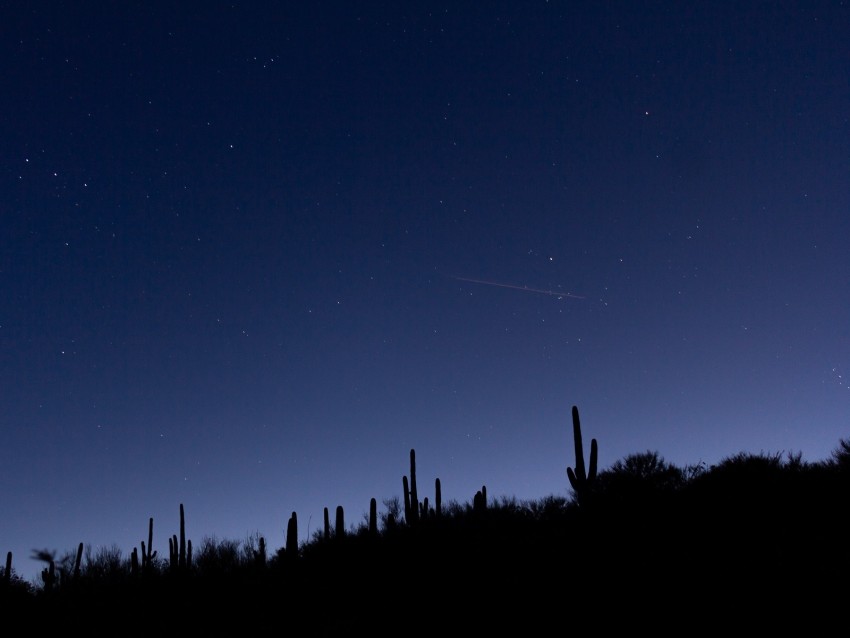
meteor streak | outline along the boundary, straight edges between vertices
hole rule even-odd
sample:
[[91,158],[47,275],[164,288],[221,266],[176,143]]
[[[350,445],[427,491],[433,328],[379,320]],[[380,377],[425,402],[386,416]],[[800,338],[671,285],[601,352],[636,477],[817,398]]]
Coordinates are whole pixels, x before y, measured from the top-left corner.
[[545,290],[503,283],[482,280],[460,277],[453,277],[454,279],[478,284],[494,286],[547,295],[563,298],[584,299],[585,297],[567,293],[559,292],[551,290]]

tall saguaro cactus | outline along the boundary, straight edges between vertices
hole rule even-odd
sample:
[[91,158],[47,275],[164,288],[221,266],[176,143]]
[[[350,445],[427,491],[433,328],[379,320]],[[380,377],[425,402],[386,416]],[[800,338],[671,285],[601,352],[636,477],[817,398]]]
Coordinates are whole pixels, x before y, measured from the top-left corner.
[[584,462],[582,438],[578,407],[573,405],[572,410],[573,431],[576,465],[575,469],[568,467],[567,472],[569,481],[576,494],[579,505],[586,503],[591,488],[597,473],[597,463],[598,453],[597,440],[592,438],[589,462],[589,466],[587,470]]
[[323,511],[324,523],[324,532],[323,536],[326,541],[330,539],[329,509],[325,506]]
[[377,516],[377,502],[375,498],[370,498],[370,504],[369,519],[368,530],[370,537],[375,537],[378,535]]
[[50,592],[54,589],[57,580],[56,575],[55,562],[51,559],[48,564],[48,567],[44,568],[41,573],[42,580],[44,584],[45,591]]
[[297,555],[298,547],[297,518],[296,512],[293,511],[287,525],[286,544],[286,555],[293,558]]
[[259,547],[256,553],[256,562],[259,567],[266,567],[267,554],[265,540],[263,536],[260,536],[258,541]]
[[486,485],[481,488],[482,489],[477,491],[473,498],[473,512],[480,514],[486,511],[487,507],[487,496]]
[[411,448],[410,453],[410,511],[413,524],[419,519],[419,505],[416,478],[415,450]]
[[410,491],[408,477],[403,475],[403,487],[404,509],[405,523],[408,525],[412,525],[411,504]]
[[78,545],[77,551],[74,563],[73,573],[73,577],[76,581],[80,577],[81,569],[81,561],[83,553],[84,547],[84,543],[80,542]]
[[143,571],[150,571],[153,567],[153,560],[156,556],[156,552],[152,550],[153,526],[153,517],[149,518],[148,541],[147,548],[144,541],[141,541],[141,563]]
[[173,535],[168,539],[169,545],[169,567],[171,571],[176,571],[178,562],[178,546],[177,535]]
[[4,580],[7,584],[11,581],[12,565],[12,557],[13,555],[11,551],[7,552],[5,567],[4,576]]
[[335,535],[337,539],[341,539],[345,537],[344,514],[344,510],[342,505],[338,505],[336,509],[336,514]]
[[185,529],[184,507],[182,503],[180,505],[180,534],[179,557],[179,566],[181,569],[187,567],[187,551]]

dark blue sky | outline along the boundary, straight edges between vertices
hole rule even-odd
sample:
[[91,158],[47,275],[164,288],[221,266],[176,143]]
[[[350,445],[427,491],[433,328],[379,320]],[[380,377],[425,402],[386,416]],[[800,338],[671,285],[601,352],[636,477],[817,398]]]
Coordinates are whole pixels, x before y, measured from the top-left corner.
[[468,3],[0,2],[0,42],[5,91],[0,94],[0,428],[0,552],[12,551],[18,573],[35,574],[31,549],[117,546],[128,556],[154,516],[154,548],[164,555],[184,503],[188,537],[242,539],[259,531],[273,550],[282,546],[289,514],[297,511],[302,541],[321,525],[323,507],[344,506],[348,523],[360,523],[371,499],[400,495],[410,448],[417,449],[419,495],[430,495],[439,476],[445,498],[466,502],[484,484],[490,494],[528,498],[569,494],[565,467],[574,464],[569,408],[579,406],[586,438],[597,437],[603,468],[631,453],[654,450],[675,464],[713,463],[738,452],[801,452],[806,460],[825,460],[850,431],[850,47],[850,8],[842,2],[528,2]]

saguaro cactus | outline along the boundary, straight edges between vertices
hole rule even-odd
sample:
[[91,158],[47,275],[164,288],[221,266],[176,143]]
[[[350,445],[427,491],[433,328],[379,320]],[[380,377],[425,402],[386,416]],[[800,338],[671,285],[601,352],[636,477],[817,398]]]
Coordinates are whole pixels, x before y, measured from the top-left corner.
[[184,569],[187,565],[186,542],[185,530],[184,507],[182,503],[180,505],[180,534],[179,557],[179,567]]
[[594,437],[591,442],[591,447],[588,470],[585,466],[583,454],[583,448],[579,414],[577,406],[572,406],[573,431],[576,462],[575,471],[568,466],[567,473],[569,481],[576,494],[579,505],[586,503],[589,493],[597,473],[597,464],[598,452],[597,441]]
[[377,536],[378,532],[377,523],[377,502],[375,498],[371,498],[370,502],[369,525],[368,529],[369,535],[373,537]]
[[482,486],[481,490],[477,491],[473,498],[473,512],[483,513],[487,508],[487,497],[486,486]]
[[438,520],[441,516],[442,503],[441,490],[441,483],[439,478],[435,478],[435,513]]
[[4,580],[7,584],[11,581],[12,563],[12,551],[7,552],[5,567],[4,576]]
[[324,514],[324,540],[329,540],[330,538],[329,508],[324,507],[323,516]]
[[44,584],[45,591],[52,591],[56,583],[56,577],[55,562],[51,559],[48,564],[48,567],[44,568],[41,573],[42,580]]
[[176,571],[178,564],[179,551],[178,548],[178,539],[176,534],[169,538],[169,566],[172,571]]
[[256,562],[259,567],[265,567],[267,558],[267,554],[265,540],[263,536],[259,536],[259,547],[256,553]]
[[286,546],[286,554],[293,558],[297,555],[298,549],[297,517],[296,513],[297,512],[293,511],[287,525]]
[[336,538],[341,539],[345,536],[344,517],[344,512],[343,508],[340,504],[336,509],[336,519],[335,532]]
[[153,560],[156,556],[157,552],[152,550],[153,524],[153,519],[152,516],[149,520],[148,538],[147,547],[144,541],[141,541],[141,565],[143,571],[150,571],[153,567]]
[[83,542],[79,542],[74,564],[73,573],[73,577],[75,580],[79,578],[80,574],[81,565],[81,561],[83,553],[84,546]]
[[404,506],[404,510],[405,522],[408,526],[412,524],[411,506],[411,501],[410,494],[408,476],[403,476],[403,484]]
[[415,450],[411,448],[410,453],[410,511],[412,520],[414,523],[418,520],[420,504],[418,500],[416,477]]

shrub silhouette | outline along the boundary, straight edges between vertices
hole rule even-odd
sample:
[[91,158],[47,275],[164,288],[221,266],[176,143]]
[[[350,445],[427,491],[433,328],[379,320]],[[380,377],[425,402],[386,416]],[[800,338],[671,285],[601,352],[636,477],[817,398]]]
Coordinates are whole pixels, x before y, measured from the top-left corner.
[[841,439],[837,448],[832,453],[830,460],[833,467],[840,471],[850,473],[850,439]]
[[598,474],[595,489],[597,501],[611,507],[618,505],[633,508],[660,506],[665,499],[674,496],[686,483],[686,471],[666,461],[657,451],[647,451],[642,453],[630,454],[621,460],[617,460],[612,466]]
[[251,564],[242,550],[240,542],[230,539],[219,540],[214,536],[204,536],[201,541],[196,551],[194,560],[196,573],[202,577],[206,574],[215,574],[219,575],[233,573],[239,569]]

